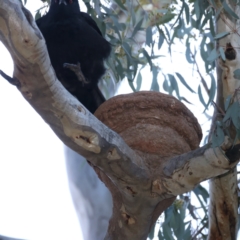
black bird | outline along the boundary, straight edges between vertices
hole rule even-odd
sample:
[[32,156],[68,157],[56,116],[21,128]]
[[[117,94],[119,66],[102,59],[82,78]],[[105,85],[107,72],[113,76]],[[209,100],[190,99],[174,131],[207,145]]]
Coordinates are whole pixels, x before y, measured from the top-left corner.
[[109,42],[104,39],[95,21],[86,13],[80,11],[78,0],[51,0],[51,4],[48,13],[44,16],[38,19],[36,22],[45,39],[51,62],[58,78],[66,89],[73,95],[93,114],[98,107],[105,100],[98,87],[98,81],[105,72],[104,61],[110,54],[111,50],[111,46]]

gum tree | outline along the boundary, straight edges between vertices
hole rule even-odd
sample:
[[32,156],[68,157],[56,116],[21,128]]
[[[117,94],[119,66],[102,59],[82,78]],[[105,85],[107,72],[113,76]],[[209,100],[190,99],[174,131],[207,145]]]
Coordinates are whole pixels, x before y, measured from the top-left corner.
[[[128,79],[129,84],[135,93],[110,99],[97,110],[96,117],[92,115],[72,96],[59,83],[50,64],[44,41],[29,11],[17,0],[0,0],[0,39],[10,52],[14,62],[14,70],[13,77],[8,77],[2,72],[3,77],[16,87],[33,107],[50,126],[59,138],[70,148],[87,159],[94,170],[110,191],[113,199],[113,211],[105,239],[140,239],[153,238],[155,222],[161,214],[165,216],[157,235],[159,239],[195,239],[201,238],[216,239],[237,239],[238,221],[237,173],[236,168],[239,157],[239,114],[238,89],[240,73],[238,57],[239,47],[238,21],[239,4],[238,0],[220,1],[162,1],[149,3],[145,2],[116,1],[107,5],[96,0],[92,6],[90,2],[85,2],[88,12],[96,19],[102,31],[113,45],[113,54],[108,63],[109,75],[105,77],[103,88],[108,86],[109,79]],[[198,147],[202,136],[200,127],[193,115],[180,101],[188,103],[192,100],[182,95],[180,84],[191,93],[198,95],[206,116],[211,103],[215,107],[208,143],[204,142],[202,147]],[[161,56],[157,53],[167,47],[169,56],[174,60],[174,49],[179,48],[179,43],[183,45],[186,61],[192,68],[194,78],[199,79],[192,88],[191,81],[178,72],[166,72],[161,67]],[[151,71],[151,92],[138,92],[143,81],[147,81],[143,75],[143,70],[148,67]],[[198,218],[190,199],[191,195],[186,193],[193,189],[204,211]],[[205,179],[210,179],[209,200],[210,204],[208,212],[203,199],[207,202],[208,194],[202,186],[195,187]],[[161,84],[165,92],[176,97],[158,93]],[[196,222],[195,226],[185,216],[187,212]],[[215,81],[215,69],[217,69],[217,81]],[[203,61],[204,69],[200,66]]]

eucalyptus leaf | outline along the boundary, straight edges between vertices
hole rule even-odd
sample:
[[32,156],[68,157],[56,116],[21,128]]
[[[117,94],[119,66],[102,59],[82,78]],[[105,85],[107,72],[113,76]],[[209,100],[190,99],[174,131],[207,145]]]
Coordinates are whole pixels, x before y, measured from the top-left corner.
[[223,5],[224,10],[232,17],[236,19],[239,19],[238,15],[236,14],[226,2],[227,1],[223,1],[222,5]]
[[218,34],[213,38],[216,40],[223,38],[229,35],[231,33],[227,32],[222,32]]
[[152,33],[152,28],[150,27],[149,26],[146,30],[146,43],[149,47],[151,45],[153,41],[152,36],[153,38]]
[[180,73],[177,72],[175,73],[181,82],[190,92],[195,93],[196,93],[187,83]]
[[139,91],[141,87],[142,83],[142,77],[141,72],[139,72],[136,80],[137,86],[136,87],[136,91]]
[[236,69],[233,73],[234,74],[234,78],[238,80],[240,80],[240,69]]
[[159,30],[159,35],[158,48],[159,50],[161,48],[164,42],[165,36],[164,38],[164,33],[160,28]]
[[225,53],[222,47],[219,47],[219,49],[220,55],[223,61],[226,61],[226,58]]
[[219,56],[219,55],[216,50],[215,47],[211,52],[208,58],[206,59],[210,62],[212,62],[216,60]]
[[225,111],[227,111],[227,109],[228,109],[231,102],[232,96],[230,95],[228,95],[225,101],[224,106],[225,107]]
[[205,108],[206,110],[207,106],[207,105],[204,100],[201,89],[201,88],[200,84],[198,88],[198,93],[199,99],[202,104]]

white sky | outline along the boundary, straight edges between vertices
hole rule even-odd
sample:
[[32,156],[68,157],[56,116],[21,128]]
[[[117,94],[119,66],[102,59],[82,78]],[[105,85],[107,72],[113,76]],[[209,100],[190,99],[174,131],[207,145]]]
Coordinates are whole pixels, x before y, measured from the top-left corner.
[[[16,88],[8,83],[4,79],[0,77],[0,147],[0,235],[4,235],[29,240],[81,240],[81,233],[77,217],[72,202],[68,186],[62,144],[47,125],[23,98]],[[11,58],[6,50],[0,42],[0,69],[12,76],[13,69]],[[197,99],[198,105],[189,106],[201,123],[203,128],[208,129],[209,125],[204,124],[205,120],[202,114],[203,108]],[[42,6],[41,0],[28,1],[26,7],[35,15],[35,10]],[[193,78],[191,70],[187,69],[184,73],[185,79],[194,79],[189,83],[196,91],[199,80]],[[174,63],[174,70],[182,73],[182,63],[180,58],[176,58],[179,63]],[[165,72],[170,72],[173,68],[173,64],[166,59],[164,68]],[[129,85],[125,83],[118,93],[122,93],[131,92]],[[149,90],[151,81],[145,81],[142,89]],[[191,102],[196,102],[197,95],[195,95]],[[189,99],[190,94],[188,91],[185,97]]]

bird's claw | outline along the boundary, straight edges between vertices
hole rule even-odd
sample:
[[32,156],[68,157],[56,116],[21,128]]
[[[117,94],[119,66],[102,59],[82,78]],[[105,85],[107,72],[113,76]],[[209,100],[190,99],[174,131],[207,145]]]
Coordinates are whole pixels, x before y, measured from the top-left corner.
[[83,83],[83,84],[87,84],[89,83],[84,76],[82,72],[80,63],[79,62],[76,64],[64,63],[63,66],[64,68],[68,68],[69,69],[75,73],[79,81]]

